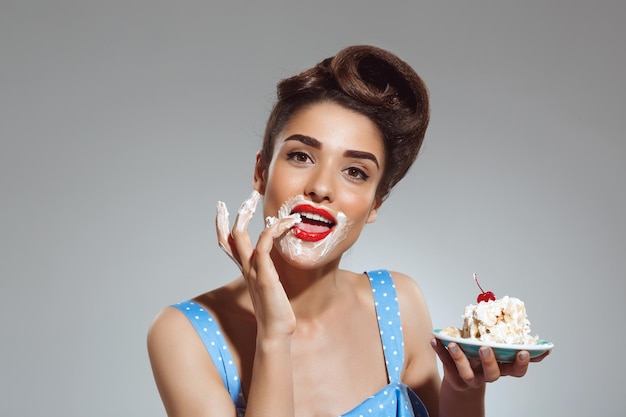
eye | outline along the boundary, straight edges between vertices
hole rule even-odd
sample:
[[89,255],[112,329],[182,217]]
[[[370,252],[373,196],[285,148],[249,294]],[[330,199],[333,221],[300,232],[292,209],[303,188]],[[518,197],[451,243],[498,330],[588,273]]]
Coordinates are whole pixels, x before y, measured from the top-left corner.
[[369,177],[362,169],[354,167],[349,167],[351,168],[348,168],[344,171],[350,179],[364,181],[366,181]]
[[287,154],[287,160],[290,160],[294,161],[298,163],[306,163],[310,161],[311,161],[311,159],[310,155],[305,152],[299,151],[292,151]]

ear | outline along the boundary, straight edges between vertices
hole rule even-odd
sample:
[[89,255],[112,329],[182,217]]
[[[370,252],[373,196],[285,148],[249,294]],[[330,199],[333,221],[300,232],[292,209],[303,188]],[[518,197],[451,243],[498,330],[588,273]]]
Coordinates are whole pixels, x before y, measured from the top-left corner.
[[266,194],[265,193],[266,179],[266,169],[262,166],[261,159],[261,151],[257,151],[256,160],[254,172],[253,183],[253,188],[262,195]]
[[377,200],[370,211],[367,220],[366,218],[366,223],[371,223],[375,222],[377,218],[378,212],[382,204],[382,200]]

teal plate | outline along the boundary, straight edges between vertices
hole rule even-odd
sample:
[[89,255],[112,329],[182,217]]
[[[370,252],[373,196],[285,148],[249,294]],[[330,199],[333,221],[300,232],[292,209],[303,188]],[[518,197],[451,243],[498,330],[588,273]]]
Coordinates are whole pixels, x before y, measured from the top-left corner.
[[538,340],[536,345],[520,345],[485,342],[473,339],[453,337],[440,333],[441,329],[435,329],[432,334],[446,346],[451,342],[456,343],[461,348],[468,358],[479,358],[479,349],[483,346],[488,346],[492,348],[498,362],[514,362],[515,357],[518,352],[524,350],[529,352],[531,359],[540,356],[554,347],[553,343],[543,340]]

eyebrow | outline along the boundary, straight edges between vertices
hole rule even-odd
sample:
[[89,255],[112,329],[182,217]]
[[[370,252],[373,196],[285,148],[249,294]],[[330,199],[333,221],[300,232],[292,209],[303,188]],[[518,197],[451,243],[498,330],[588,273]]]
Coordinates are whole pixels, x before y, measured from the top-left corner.
[[[295,134],[286,138],[284,142],[295,140],[293,141],[298,141],[308,146],[310,146],[316,149],[322,149],[322,143],[318,140],[312,137],[304,135],[299,134]],[[356,150],[347,150],[344,152],[344,156],[347,157],[359,159],[365,159],[370,160],[374,162],[377,168],[379,168],[379,163],[375,155],[369,152],[360,151]]]
[[353,158],[362,159],[366,159],[370,160],[374,162],[377,168],[379,168],[379,164],[377,159],[372,153],[354,150],[348,150],[344,152],[344,156]]
[[321,142],[314,138],[309,136],[299,134],[295,134],[290,136],[285,139],[285,142],[295,140],[293,141],[298,141],[304,144],[312,147],[317,149],[321,149],[322,145]]

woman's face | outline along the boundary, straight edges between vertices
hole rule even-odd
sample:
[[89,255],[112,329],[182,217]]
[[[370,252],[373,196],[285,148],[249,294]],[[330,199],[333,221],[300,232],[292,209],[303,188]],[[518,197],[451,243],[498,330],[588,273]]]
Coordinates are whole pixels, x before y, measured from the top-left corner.
[[302,267],[313,267],[332,259],[336,259],[356,241],[364,225],[375,220],[379,204],[376,200],[376,191],[384,170],[385,152],[381,134],[375,124],[365,116],[334,103],[325,102],[312,105],[296,113],[276,139],[272,159],[266,171],[257,163],[255,174],[254,188],[264,195],[264,215],[283,217],[290,214],[298,213],[302,220],[279,240],[277,247],[285,259]]

